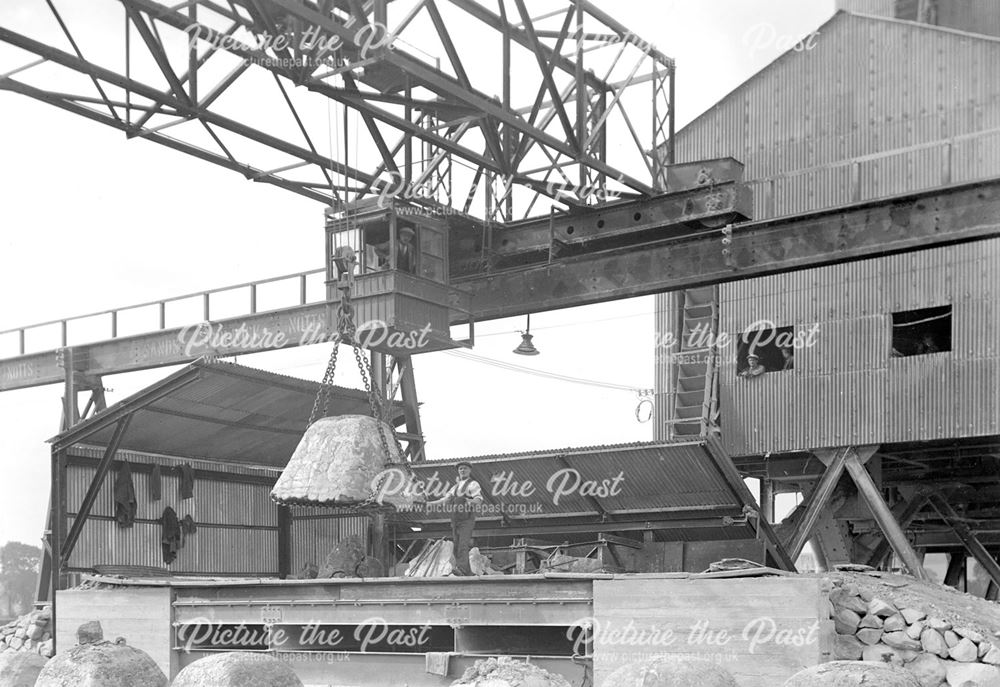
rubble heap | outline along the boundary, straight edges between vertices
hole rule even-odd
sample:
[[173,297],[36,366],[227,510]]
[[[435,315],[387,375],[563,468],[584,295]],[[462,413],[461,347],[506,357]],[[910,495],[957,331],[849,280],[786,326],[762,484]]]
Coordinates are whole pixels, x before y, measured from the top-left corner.
[[572,687],[564,677],[552,673],[532,664],[506,657],[479,660],[464,672],[462,678],[452,683],[452,687]]
[[33,611],[10,622],[0,628],[0,652],[11,650],[36,653],[46,658],[50,658],[53,653],[53,643],[50,630],[51,614],[49,608]]
[[995,633],[1000,626],[1000,612],[994,604],[940,585],[920,582],[912,578],[884,573],[833,573],[832,577],[831,614],[836,630],[834,658],[841,660],[858,660],[890,663],[905,668],[917,678],[922,687],[964,686],[968,682],[978,685],[1000,685],[1000,639]]

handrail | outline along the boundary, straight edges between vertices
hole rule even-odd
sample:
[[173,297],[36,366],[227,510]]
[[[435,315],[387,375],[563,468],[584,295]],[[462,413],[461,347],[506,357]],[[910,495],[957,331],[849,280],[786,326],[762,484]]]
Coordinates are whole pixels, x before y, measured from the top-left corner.
[[[57,324],[61,325],[62,346],[68,346],[68,323],[107,315],[111,316],[111,339],[119,338],[117,328],[119,313],[155,306],[159,306],[159,326],[144,331],[166,330],[166,304],[202,297],[204,320],[210,320],[210,295],[249,288],[249,314],[257,314],[257,286],[296,279],[299,283],[299,305],[305,305],[310,302],[307,297],[307,280],[310,276],[326,273],[324,268],[305,271],[287,274],[233,285],[198,291],[182,295],[109,309],[17,327],[0,331],[0,336],[16,333],[19,335],[19,355],[26,355],[25,332]],[[314,302],[325,300],[325,296],[312,301]]]

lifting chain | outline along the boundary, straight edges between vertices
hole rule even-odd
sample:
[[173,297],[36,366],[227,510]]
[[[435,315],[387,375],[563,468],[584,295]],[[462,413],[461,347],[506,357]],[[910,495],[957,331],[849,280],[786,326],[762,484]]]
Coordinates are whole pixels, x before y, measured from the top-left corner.
[[[354,308],[351,302],[351,288],[353,278],[343,279],[339,288],[341,292],[341,301],[337,310],[337,335],[325,373],[320,385],[309,421],[309,425],[328,415],[330,398],[332,394],[340,343],[347,342],[352,346],[354,355],[367,396],[372,416],[379,422],[378,436],[388,463],[395,463],[386,437],[381,426],[381,422],[390,422],[392,437],[404,465],[405,461],[403,449],[389,418],[385,417],[378,391],[373,384],[371,362],[363,353],[356,340],[356,326],[354,322]],[[375,495],[380,491],[385,476],[375,490]]]

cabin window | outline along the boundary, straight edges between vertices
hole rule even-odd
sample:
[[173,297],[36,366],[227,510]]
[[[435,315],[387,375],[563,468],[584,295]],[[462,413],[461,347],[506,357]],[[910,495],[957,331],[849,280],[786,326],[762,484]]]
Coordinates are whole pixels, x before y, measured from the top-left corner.
[[891,357],[905,357],[951,351],[952,305],[947,305],[892,313],[892,342]]
[[737,374],[742,377],[755,377],[765,373],[778,372],[794,369],[795,351],[793,326],[758,330],[742,333],[737,336]]

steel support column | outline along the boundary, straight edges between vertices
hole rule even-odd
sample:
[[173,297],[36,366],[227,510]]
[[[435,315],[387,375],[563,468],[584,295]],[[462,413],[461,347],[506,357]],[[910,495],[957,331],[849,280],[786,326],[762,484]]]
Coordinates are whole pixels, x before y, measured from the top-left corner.
[[770,480],[766,478],[760,478],[760,504],[762,517],[769,523],[773,524],[775,519],[775,498],[774,483]]
[[405,420],[406,431],[408,435],[419,437],[419,439],[412,439],[407,443],[411,461],[417,462],[426,460],[425,445],[419,411],[419,406],[411,356],[397,357],[399,367],[400,389]]
[[950,552],[948,564],[944,579],[944,584],[958,589],[963,582],[967,559],[967,552],[963,549],[957,549]]
[[952,528],[967,550],[984,569],[994,583],[1000,585],[1000,563],[992,556],[958,514],[940,493],[935,493],[930,496],[931,503],[948,525]]
[[[906,528],[917,514],[926,504],[929,498],[929,494],[925,493],[918,493],[903,506],[897,514],[897,509],[894,509],[894,516],[902,528]],[[872,551],[867,560],[867,564],[873,567],[878,567],[890,552],[891,547],[887,539],[881,536],[878,543]]]
[[[717,435],[712,434],[705,438],[705,449],[719,468],[728,486],[738,500],[745,504],[753,504],[755,500],[732,461],[722,445]],[[795,572],[795,560],[788,552],[768,522],[758,512],[753,514],[758,537],[765,545],[775,565],[779,568]]]
[[806,544],[812,536],[812,532],[821,513],[826,506],[844,471],[847,455],[853,450],[849,448],[842,448],[834,451],[825,451],[816,453],[827,466],[823,475],[808,497],[808,501],[803,515],[787,545],[788,554],[794,560],[798,558]]
[[855,452],[851,451],[846,460],[845,467],[858,489],[860,495],[871,511],[876,521],[895,552],[907,567],[912,575],[921,581],[928,581],[929,577],[921,564],[919,557],[886,503],[868,471],[859,459]]

